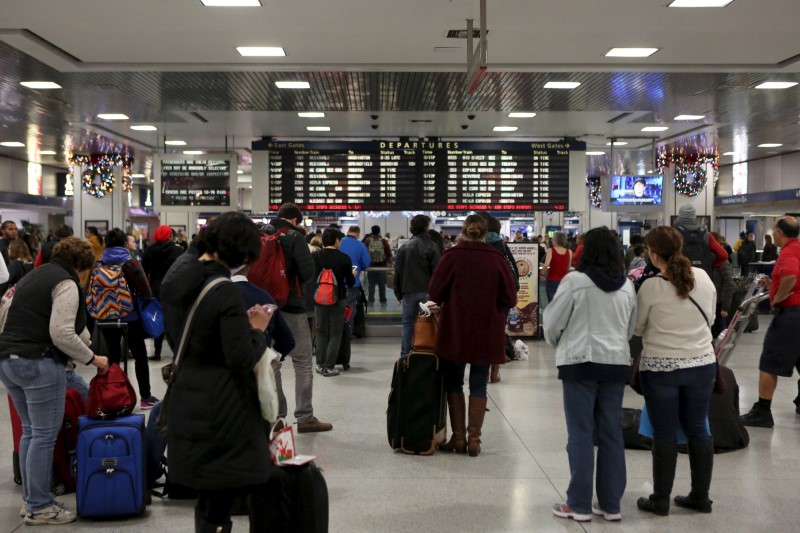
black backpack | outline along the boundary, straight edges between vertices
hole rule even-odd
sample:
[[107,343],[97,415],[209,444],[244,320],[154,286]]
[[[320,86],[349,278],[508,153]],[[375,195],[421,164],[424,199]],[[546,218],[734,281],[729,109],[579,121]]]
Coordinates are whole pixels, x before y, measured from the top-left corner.
[[711,275],[713,260],[713,254],[711,251],[708,232],[704,228],[700,228],[693,230],[689,230],[682,226],[677,227],[682,232],[684,239],[684,243],[682,253],[692,262],[692,266],[698,268],[705,270],[707,274]]

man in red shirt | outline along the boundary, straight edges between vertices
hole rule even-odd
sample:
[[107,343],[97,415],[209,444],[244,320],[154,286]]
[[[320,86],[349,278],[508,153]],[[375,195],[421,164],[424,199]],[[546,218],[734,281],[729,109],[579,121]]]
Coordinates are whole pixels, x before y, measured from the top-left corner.
[[[800,277],[800,242],[798,238],[800,227],[794,217],[786,216],[777,220],[773,226],[774,241],[782,249],[773,270],[772,279],[766,282],[770,290],[770,303],[774,317],[765,336],[763,349],[759,366],[759,399],[749,413],[741,417],[742,423],[747,426],[771,428],[775,425],[771,412],[771,403],[777,384],[778,376],[791,377],[800,357]],[[800,405],[796,410],[800,414]]]

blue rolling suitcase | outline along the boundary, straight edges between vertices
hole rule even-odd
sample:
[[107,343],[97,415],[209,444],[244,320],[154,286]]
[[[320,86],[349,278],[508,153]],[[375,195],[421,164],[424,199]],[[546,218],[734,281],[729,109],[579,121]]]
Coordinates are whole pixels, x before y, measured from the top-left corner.
[[80,417],[77,450],[77,483],[76,494],[78,515],[83,518],[120,518],[143,514],[145,510],[145,490],[144,415],[131,415],[108,420],[103,420]]

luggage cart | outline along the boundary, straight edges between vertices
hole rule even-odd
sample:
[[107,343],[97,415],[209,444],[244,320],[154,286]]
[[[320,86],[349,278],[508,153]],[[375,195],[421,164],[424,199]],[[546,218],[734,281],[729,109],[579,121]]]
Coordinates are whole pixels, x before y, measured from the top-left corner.
[[722,331],[714,342],[715,352],[719,364],[725,366],[737,344],[739,337],[744,331],[753,313],[758,313],[758,307],[761,302],[769,298],[769,292],[761,284],[761,280],[767,276],[756,275],[748,288],[744,298],[731,319],[728,328]]

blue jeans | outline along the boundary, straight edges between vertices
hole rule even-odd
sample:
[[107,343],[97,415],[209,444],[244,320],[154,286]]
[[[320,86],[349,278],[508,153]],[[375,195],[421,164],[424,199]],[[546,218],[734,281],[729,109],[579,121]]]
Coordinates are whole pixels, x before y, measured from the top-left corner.
[[682,427],[688,439],[704,441],[710,439],[706,424],[716,373],[715,363],[700,367],[683,369],[666,372],[641,371],[639,377],[648,412],[653,428],[653,439],[668,443],[677,443],[678,423]]
[[85,404],[88,404],[89,389],[89,385],[84,378],[80,374],[73,370],[66,370],[66,389],[76,389],[81,395]]
[[[440,359],[444,380],[444,387],[447,394],[455,394],[463,392],[464,377],[467,364],[442,358]],[[481,398],[487,398],[487,386],[490,368],[490,365],[481,365],[471,364],[469,378],[470,396]]]
[[0,380],[6,387],[13,401],[22,423],[22,436],[19,447],[19,459],[23,485],[23,499],[27,504],[28,513],[34,513],[53,505],[53,496],[51,492],[54,448],[58,432],[63,422],[66,393],[66,375],[64,367],[52,358],[30,359],[15,358],[0,361]]
[[373,304],[375,300],[375,289],[377,286],[379,293],[379,297],[380,303],[384,304],[387,303],[386,291],[387,279],[387,271],[379,271],[367,270],[368,288],[368,303]]
[[557,291],[560,281],[548,280],[546,282],[546,292],[548,300],[548,303],[552,301]]
[[402,307],[402,329],[401,352],[401,357],[405,357],[411,350],[412,340],[414,329],[415,320],[420,311],[419,303],[424,303],[428,298],[427,292],[414,292],[403,294]]
[[567,505],[577,513],[591,514],[594,470],[594,438],[596,434],[598,444],[596,482],[598,501],[601,508],[609,513],[619,513],[620,501],[626,486],[626,468],[621,420],[622,403],[625,385],[621,383],[604,383],[593,381],[579,381],[563,380],[563,399],[568,435],[567,449],[571,474],[570,484],[567,490]]

